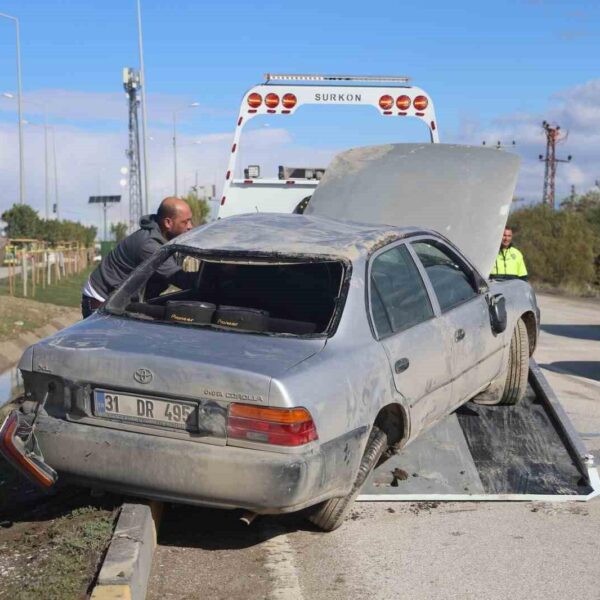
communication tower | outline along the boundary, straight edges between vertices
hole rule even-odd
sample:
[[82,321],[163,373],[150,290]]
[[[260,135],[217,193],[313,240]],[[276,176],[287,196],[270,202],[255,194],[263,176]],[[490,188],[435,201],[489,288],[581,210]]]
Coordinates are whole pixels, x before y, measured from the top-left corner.
[[140,89],[140,76],[138,71],[128,67],[123,69],[123,85],[128,98],[129,118],[129,127],[128,125],[129,139],[128,147],[126,154],[129,163],[128,167],[129,209],[129,228],[131,232],[136,229],[143,213],[141,187],[140,150],[138,120],[138,108],[140,101],[138,98],[138,93]]
[[539,154],[539,160],[545,163],[545,168],[543,194],[543,202],[549,204],[553,209],[555,205],[555,182],[557,163],[562,162],[571,162],[572,156],[568,155],[567,160],[556,158],[556,144],[567,139],[568,134],[561,137],[560,126],[556,125],[552,126],[547,121],[543,121],[542,125],[546,136],[546,152],[545,157]]

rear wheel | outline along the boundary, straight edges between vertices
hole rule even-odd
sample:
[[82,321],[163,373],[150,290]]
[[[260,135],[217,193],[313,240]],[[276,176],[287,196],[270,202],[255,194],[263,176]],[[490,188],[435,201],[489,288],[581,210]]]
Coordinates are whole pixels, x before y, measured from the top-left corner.
[[493,384],[486,390],[473,399],[475,403],[489,405],[516,405],[526,393],[529,365],[529,342],[526,324],[523,320],[519,319],[513,332],[510,345],[508,366],[505,378]]
[[362,486],[370,473],[377,464],[388,445],[388,436],[375,425],[372,429],[365,449],[355,481],[351,490],[346,496],[325,501],[314,507],[308,517],[311,522],[324,531],[332,531],[341,526],[349,509],[357,496]]

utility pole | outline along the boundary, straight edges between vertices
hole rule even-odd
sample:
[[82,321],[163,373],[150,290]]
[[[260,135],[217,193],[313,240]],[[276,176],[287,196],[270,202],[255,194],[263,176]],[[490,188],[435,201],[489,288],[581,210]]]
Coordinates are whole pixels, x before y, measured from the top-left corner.
[[[498,140],[494,146],[492,146],[499,150],[507,147],[507,144],[503,143],[499,140]],[[516,147],[516,141],[512,140],[510,145],[513,147]],[[485,146],[487,145],[485,139],[483,142],[482,140],[482,145]]]
[[568,155],[567,159],[560,159],[556,157],[556,145],[561,142],[567,139],[568,134],[561,136],[559,125],[550,125],[547,121],[543,121],[542,126],[546,136],[546,152],[545,156],[539,154],[539,160],[545,163],[545,168],[543,192],[543,202],[549,204],[553,209],[555,206],[555,181],[557,164],[560,162],[566,163],[572,161],[572,156]]
[[22,85],[21,62],[20,35],[20,24],[18,18],[4,13],[0,13],[0,17],[8,19],[15,23],[16,41],[16,58],[17,80],[17,93],[18,115],[19,157],[19,204],[25,203],[25,189],[24,156],[23,126],[22,103]]
[[128,181],[129,193],[129,228],[132,232],[137,226],[143,213],[143,209],[140,160],[140,146],[138,120],[138,107],[140,102],[137,96],[140,86],[140,73],[132,68],[123,68],[123,79],[124,87],[128,97],[129,117],[129,144],[126,153],[129,162],[128,167],[129,183]]
[[140,67],[139,77],[141,89],[142,134],[143,140],[143,159],[144,181],[144,200],[145,212],[149,213],[150,198],[148,165],[147,156],[147,121],[146,98],[146,82],[144,64],[143,41],[141,7],[140,0],[137,0],[137,18],[138,40]]

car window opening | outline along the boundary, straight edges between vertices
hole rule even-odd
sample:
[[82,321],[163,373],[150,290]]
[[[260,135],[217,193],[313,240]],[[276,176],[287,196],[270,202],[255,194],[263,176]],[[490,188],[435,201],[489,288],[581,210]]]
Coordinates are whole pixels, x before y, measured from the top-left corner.
[[332,260],[302,262],[278,259],[276,263],[264,261],[258,262],[214,259],[200,259],[179,252],[175,259],[186,271],[188,286],[181,289],[170,287],[159,293],[161,286],[157,284],[156,266],[137,297],[125,307],[126,314],[133,317],[189,325],[217,327],[233,330],[294,335],[322,334],[328,330],[341,294],[344,271],[343,262]]

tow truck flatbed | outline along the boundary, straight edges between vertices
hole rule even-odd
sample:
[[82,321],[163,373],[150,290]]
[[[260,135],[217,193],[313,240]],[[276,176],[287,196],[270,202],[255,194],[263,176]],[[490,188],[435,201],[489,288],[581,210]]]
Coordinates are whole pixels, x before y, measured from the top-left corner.
[[530,359],[528,394],[517,406],[484,406],[471,403],[463,406],[375,470],[365,484],[357,501],[586,501],[600,494],[600,479],[591,457],[538,365]]

